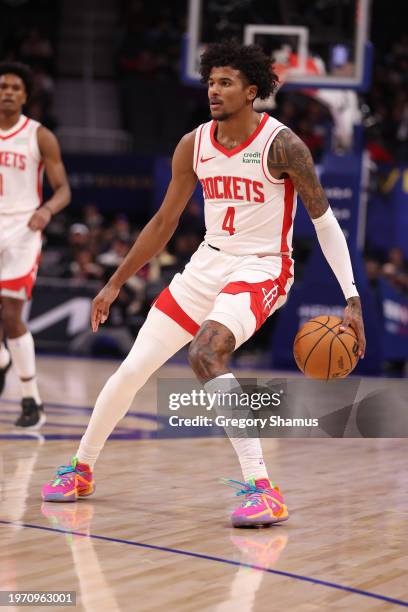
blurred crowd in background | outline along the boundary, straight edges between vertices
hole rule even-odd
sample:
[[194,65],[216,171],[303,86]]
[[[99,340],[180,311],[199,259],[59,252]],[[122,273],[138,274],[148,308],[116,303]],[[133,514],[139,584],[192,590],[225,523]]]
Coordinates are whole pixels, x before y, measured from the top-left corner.
[[47,127],[53,130],[57,127],[57,120],[53,113],[53,98],[55,87],[56,67],[55,56],[58,16],[57,3],[41,0],[37,2],[24,5],[16,12],[16,2],[3,2],[1,6],[0,35],[0,58],[4,61],[20,61],[29,65],[33,73],[33,87],[30,99],[25,109],[26,114],[39,121]]
[[[90,203],[82,207],[82,213],[74,220],[69,212],[63,212],[53,218],[47,229],[45,239],[46,243],[41,260],[39,274],[44,277],[70,279],[71,286],[91,281],[97,281],[102,285],[107,281],[128,252],[142,228],[133,225],[124,213],[108,218],[101,215],[96,204]],[[153,300],[164,287],[168,285],[175,273],[182,270],[202,240],[204,229],[200,203],[192,199],[183,214],[177,232],[163,251],[147,264],[126,283],[120,295],[114,317],[110,322],[113,326],[126,325],[136,328],[141,324]]]
[[[117,79],[122,108],[123,128],[133,134],[135,151],[145,155],[170,154],[182,134],[209,118],[205,88],[183,86],[180,77],[180,65],[182,38],[186,28],[187,0],[176,0],[169,5],[162,2],[149,4],[140,0],[123,0],[120,4],[120,20],[115,37]],[[73,279],[79,282],[91,280],[103,283],[125,256],[141,229],[132,225],[124,214],[111,218],[102,218],[96,203],[82,202],[82,213],[73,218],[70,209],[53,220],[46,232],[47,247],[41,263],[40,274]],[[406,34],[387,36],[383,15],[373,12],[373,26],[376,45],[372,87],[367,94],[358,97],[365,134],[366,147],[373,163],[386,162],[391,165],[406,161],[408,157],[408,38]],[[3,1],[2,12],[5,18],[0,25],[0,55],[3,59],[20,60],[29,64],[34,72],[34,88],[26,113],[53,130],[58,125],[58,118],[53,115],[53,97],[56,74],[56,42],[58,35],[58,3],[42,0],[24,5],[24,20],[16,20],[13,2]],[[197,247],[203,235],[202,208],[193,200],[188,207],[180,227],[168,247],[134,277],[123,290],[120,300],[123,321],[136,316],[143,317],[155,295],[186,262]],[[327,107],[313,97],[300,92],[287,93],[282,89],[277,96],[277,105],[272,114],[293,129],[309,146],[316,162],[320,161],[333,122]],[[401,249],[393,248],[388,253],[370,249],[368,244],[366,254],[367,272],[372,286],[383,275],[399,290],[408,294],[408,266]]]

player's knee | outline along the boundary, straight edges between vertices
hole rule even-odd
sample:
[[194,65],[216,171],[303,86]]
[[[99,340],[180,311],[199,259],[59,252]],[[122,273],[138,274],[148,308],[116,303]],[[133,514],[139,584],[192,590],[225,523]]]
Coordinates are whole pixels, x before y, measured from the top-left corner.
[[220,371],[224,369],[229,357],[224,351],[215,349],[206,344],[202,344],[197,340],[193,340],[189,348],[189,355],[188,353],[189,362],[194,372],[200,380],[208,380],[219,375]]
[[129,360],[125,360],[120,366],[117,371],[118,376],[124,384],[130,384],[137,378],[139,369],[138,365],[135,363],[133,363]]

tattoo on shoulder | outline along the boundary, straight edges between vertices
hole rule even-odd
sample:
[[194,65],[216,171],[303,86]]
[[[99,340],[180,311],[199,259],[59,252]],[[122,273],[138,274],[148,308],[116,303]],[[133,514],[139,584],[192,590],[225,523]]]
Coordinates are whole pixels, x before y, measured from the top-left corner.
[[276,168],[280,168],[288,166],[288,161],[285,148],[285,143],[283,139],[278,137],[281,135],[279,133],[273,141],[268,154],[268,162],[269,166]]
[[272,174],[278,172],[287,174],[291,179],[303,202],[309,214],[313,218],[317,218],[323,214],[328,208],[327,198],[316,174],[312,157],[308,148],[302,140],[289,129],[282,129],[272,143],[268,155],[268,168]]
[[294,134],[290,129],[283,129],[278,134],[273,141],[270,148],[268,156],[268,162],[270,167],[277,167],[281,168],[283,166],[289,169],[298,170],[309,166],[310,163],[313,168],[313,163],[309,149],[307,147],[299,137]]

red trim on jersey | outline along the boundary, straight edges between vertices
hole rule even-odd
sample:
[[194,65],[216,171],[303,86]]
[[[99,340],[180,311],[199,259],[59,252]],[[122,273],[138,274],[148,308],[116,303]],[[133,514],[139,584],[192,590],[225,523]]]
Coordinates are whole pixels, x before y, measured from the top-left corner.
[[286,178],[284,181],[285,188],[284,199],[284,211],[282,228],[281,239],[281,254],[289,251],[287,240],[288,234],[291,228],[293,220],[292,215],[293,215],[294,197],[294,186],[290,178]]
[[2,140],[6,140],[11,138],[18,134],[20,132],[26,127],[30,120],[31,119],[27,118],[23,125],[14,132],[6,136],[1,136],[0,134],[0,139]]
[[244,281],[237,281],[229,283],[219,292],[235,295],[242,293],[250,293],[250,308],[254,315],[256,322],[255,332],[261,327],[270,314],[278,298],[286,295],[286,285],[289,279],[293,276],[290,271],[292,263],[291,257],[282,256],[282,267],[279,277],[255,283],[251,283]]
[[39,199],[39,205],[41,205],[43,197],[43,188],[42,173],[44,164],[42,160],[38,163],[37,174],[37,191]]
[[215,131],[219,122],[213,120],[211,127],[210,134],[211,141],[213,146],[228,157],[231,157],[242,151],[244,149],[249,146],[258,135],[265,125],[269,118],[269,114],[264,113],[263,117],[255,130],[244,142],[229,150],[219,143],[217,141],[215,137]]
[[270,179],[267,175],[264,168],[264,159],[265,151],[271,139],[275,133],[277,129],[283,128],[282,125],[278,125],[272,132],[269,137],[264,147],[261,160],[262,170],[265,177],[268,181],[269,182],[273,184],[284,184],[284,179],[282,180],[276,179],[276,182]]
[[27,299],[30,299],[32,294],[32,290],[35,282],[39,263],[41,254],[41,250],[37,256],[33,265],[29,272],[25,275],[14,279],[0,280],[0,289],[6,289],[17,292],[21,290],[21,289],[25,289]]
[[196,159],[194,169],[194,170],[196,173],[197,169],[199,158],[199,154],[201,145],[201,141],[202,133],[204,125],[202,125],[200,129],[198,144]]
[[193,336],[198,332],[200,326],[188,316],[175,300],[168,287],[161,292],[152,305],[157,308],[172,319]]

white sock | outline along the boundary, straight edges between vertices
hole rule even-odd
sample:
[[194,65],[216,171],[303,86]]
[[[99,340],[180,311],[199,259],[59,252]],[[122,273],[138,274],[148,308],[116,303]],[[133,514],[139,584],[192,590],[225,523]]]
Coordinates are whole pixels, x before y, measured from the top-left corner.
[[129,354],[115,373],[109,378],[98,397],[91,418],[76,455],[79,462],[88,464],[93,467],[107,439],[119,421],[125,416],[136,393],[145,383],[151,375],[181,348],[191,340],[192,336],[164,313],[153,307],[139,333]]
[[[235,450],[239,460],[245,483],[251,479],[268,478],[267,470],[264,462],[261,444],[259,438],[237,438],[228,436]],[[239,389],[242,390],[235,376],[231,373],[218,376],[203,385],[207,393],[216,393],[217,391],[228,392]]]
[[10,360],[10,354],[2,341],[0,344],[0,368],[4,368],[5,367],[9,364]]
[[22,394],[23,398],[28,397],[33,397],[37,404],[41,404],[41,400],[36,380],[35,352],[34,345],[34,341],[31,334],[28,330],[25,334],[17,338],[8,339],[8,348],[13,362],[13,366],[17,374],[21,381]]

